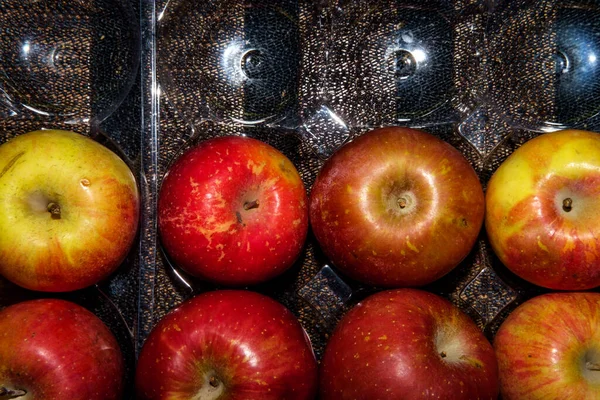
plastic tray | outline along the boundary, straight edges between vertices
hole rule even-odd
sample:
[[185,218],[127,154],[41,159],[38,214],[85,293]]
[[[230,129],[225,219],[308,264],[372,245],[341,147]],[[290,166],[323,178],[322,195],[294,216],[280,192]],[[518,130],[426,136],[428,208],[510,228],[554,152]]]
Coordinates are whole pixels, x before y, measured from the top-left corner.
[[[156,200],[163,177],[172,161],[185,149],[204,139],[231,134],[255,137],[276,146],[294,162],[309,190],[324,160],[344,143],[377,126],[398,125],[422,128],[446,140],[463,153],[472,164],[484,185],[498,165],[519,145],[542,132],[569,127],[600,131],[600,38],[600,5],[597,1],[389,0],[272,0],[268,1],[236,0],[103,0],[81,1],[53,0],[4,0],[0,6],[0,143],[30,130],[52,127],[74,130],[105,143],[129,162],[142,190],[142,212],[138,242],[121,268],[106,281],[83,291],[62,295],[87,306],[99,315],[118,336],[129,366],[127,398],[133,398],[132,374],[138,352],[152,328],[169,311],[194,294],[218,288],[185,275],[161,251],[156,222]],[[331,266],[310,233],[304,251],[294,267],[280,277],[251,289],[267,294],[293,310],[308,333],[319,359],[330,334],[344,311],[376,289],[345,278]],[[490,250],[484,231],[471,253],[453,272],[423,289],[445,296],[470,315],[491,340],[506,315],[525,299],[545,291],[524,282],[505,269]],[[2,282],[0,306],[38,295]]]

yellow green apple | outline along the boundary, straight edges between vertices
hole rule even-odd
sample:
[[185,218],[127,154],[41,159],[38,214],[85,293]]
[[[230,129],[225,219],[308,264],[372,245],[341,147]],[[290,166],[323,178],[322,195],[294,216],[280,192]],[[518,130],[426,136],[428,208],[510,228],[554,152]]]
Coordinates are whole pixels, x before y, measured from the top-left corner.
[[139,215],[139,196],[135,178],[126,163],[114,153],[100,143],[78,133],[56,130],[40,130],[17,136],[0,146],[0,273],[9,280],[28,289],[53,292],[77,290],[91,285],[105,278],[117,269],[124,260],[135,238]]
[[486,194],[486,212],[485,225],[492,248],[504,265],[518,276],[536,285],[557,290],[582,290],[600,286],[600,135],[593,132],[574,130],[564,130],[556,132],[543,134],[527,142],[516,150],[503,162],[490,179]]

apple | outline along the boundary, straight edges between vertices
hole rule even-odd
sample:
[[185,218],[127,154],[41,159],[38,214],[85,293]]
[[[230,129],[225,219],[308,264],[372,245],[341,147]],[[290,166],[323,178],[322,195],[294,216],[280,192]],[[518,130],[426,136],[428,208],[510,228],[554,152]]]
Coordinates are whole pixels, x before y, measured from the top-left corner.
[[272,146],[253,138],[237,136],[228,136],[204,140],[180,156],[168,170],[161,187],[158,202],[158,225],[163,248],[174,263],[189,274],[217,284],[232,286],[253,285],[270,279],[289,269],[300,254],[306,238],[308,227],[308,201],[305,187],[295,167],[288,158]]
[[541,135],[530,140],[517,149],[503,162],[490,179],[486,194],[486,211],[485,226],[493,250],[503,264],[518,276],[536,285],[556,290],[583,290],[600,286],[600,137],[597,133],[574,130],[565,130]]
[[120,400],[123,391],[125,370],[122,354],[118,344],[111,332],[94,314],[82,307],[69,301],[54,299],[37,299],[14,304],[0,311],[0,318],[4,327],[0,336],[0,398],[31,400],[62,399],[79,400]]
[[246,400],[312,400],[316,394],[318,375],[316,360],[306,333],[292,313],[282,305],[269,297],[255,292],[239,290],[223,290],[200,294],[183,303],[161,320],[150,333],[140,352],[136,374],[136,390],[139,399],[166,399],[177,398],[211,400],[241,399]]
[[494,339],[494,347],[498,358],[500,387],[503,400],[526,399],[600,399],[600,294],[589,292],[559,292],[543,294],[526,301],[514,310],[501,325]]
[[320,377],[320,400],[347,400],[449,398],[455,400],[496,399],[498,395],[498,375],[496,358],[492,346],[472,320],[458,308],[442,297],[419,289],[402,288],[383,291],[370,296],[360,302],[343,317],[336,327],[326,347],[321,366]]
[[0,146],[0,273],[9,280],[28,289],[53,292],[77,290],[94,284],[108,276],[117,269],[124,260],[135,238],[138,223],[139,197],[135,180],[128,166],[114,153],[94,140],[73,132],[56,130],[40,130],[18,136]]
[[311,191],[310,204],[310,220],[313,231],[324,253],[341,272],[356,280],[383,287],[421,286],[435,281],[456,267],[470,252],[480,232],[484,214],[484,197],[482,187],[473,168],[460,152],[449,144],[426,132],[409,128],[389,127],[372,130],[343,146],[327,160],[318,175]]

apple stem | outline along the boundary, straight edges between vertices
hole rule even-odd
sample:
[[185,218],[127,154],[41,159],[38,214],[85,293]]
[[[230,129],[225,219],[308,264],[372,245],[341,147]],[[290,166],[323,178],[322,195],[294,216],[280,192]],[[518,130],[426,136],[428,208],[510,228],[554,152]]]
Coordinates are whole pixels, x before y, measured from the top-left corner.
[[587,370],[594,371],[600,371],[600,364],[588,361],[585,366]]
[[244,210],[248,210],[257,208],[259,207],[259,203],[258,200],[252,200],[254,201],[246,202],[244,204]]
[[8,396],[8,398],[17,398],[23,396],[27,394],[27,392],[23,390],[12,390],[5,387],[0,387],[0,396]]
[[440,354],[441,358],[446,358],[447,356],[447,355],[443,350]]
[[213,387],[215,388],[218,387],[220,382],[219,381],[215,376],[211,376],[209,380],[209,384]]
[[47,209],[50,213],[53,219],[60,219],[61,217],[61,210],[59,204],[52,202],[51,202],[47,205]]
[[398,206],[402,209],[404,209],[407,205],[407,200],[404,198],[399,198],[398,201]]
[[572,206],[573,202],[571,198],[566,198],[563,200],[563,204],[562,207],[565,212],[569,212],[572,210]]

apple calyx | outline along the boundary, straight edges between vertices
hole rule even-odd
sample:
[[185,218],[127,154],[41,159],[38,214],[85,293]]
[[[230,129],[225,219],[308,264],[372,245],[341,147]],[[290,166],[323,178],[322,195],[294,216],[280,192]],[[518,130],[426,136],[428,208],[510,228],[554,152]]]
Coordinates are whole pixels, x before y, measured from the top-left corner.
[[49,202],[47,206],[47,209],[53,219],[60,219],[61,217],[61,209],[59,204],[54,202]]
[[15,390],[9,389],[3,386],[0,386],[0,397],[8,399],[12,399],[17,398],[23,396],[24,396],[28,393],[24,390]]
[[[245,201],[243,205],[243,211],[247,211],[258,208],[259,206],[259,201],[257,200],[253,200],[251,201]],[[240,211],[235,211],[237,221],[239,224],[243,224],[243,220],[242,215]]]
[[209,380],[209,383],[212,387],[217,388],[220,384],[220,382],[217,377],[213,376],[211,376]]
[[216,375],[214,371],[210,371],[204,375],[204,380],[201,387],[193,398],[193,400],[218,400],[225,391],[225,386],[221,379]]
[[573,200],[570,198],[566,198],[563,200],[562,207],[565,212],[569,212],[572,210]]

